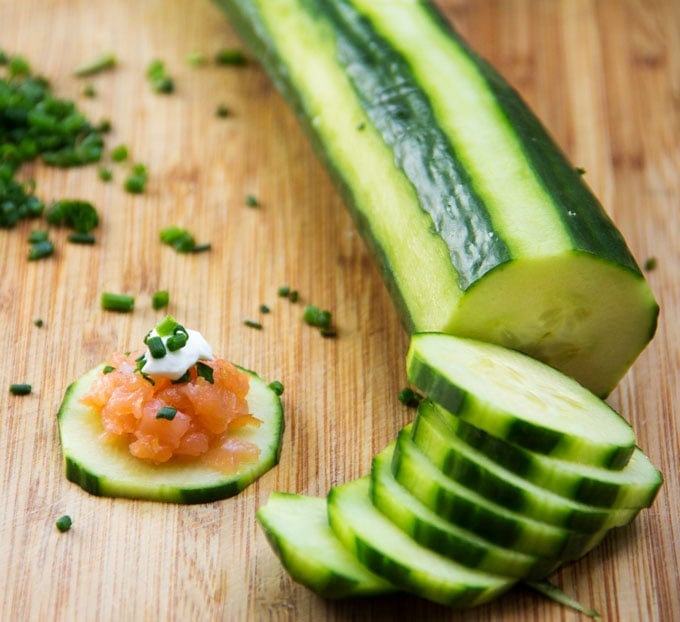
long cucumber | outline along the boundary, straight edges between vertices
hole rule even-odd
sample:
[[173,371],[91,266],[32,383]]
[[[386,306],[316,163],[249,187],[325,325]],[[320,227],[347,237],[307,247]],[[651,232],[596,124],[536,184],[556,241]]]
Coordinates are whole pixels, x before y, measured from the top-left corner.
[[461,39],[430,2],[355,0],[217,0],[290,102],[340,190],[383,275],[404,324],[410,331],[441,331],[505,345],[528,353],[568,373],[599,395],[610,392],[654,333],[658,307],[622,236],[576,170],[516,92]]

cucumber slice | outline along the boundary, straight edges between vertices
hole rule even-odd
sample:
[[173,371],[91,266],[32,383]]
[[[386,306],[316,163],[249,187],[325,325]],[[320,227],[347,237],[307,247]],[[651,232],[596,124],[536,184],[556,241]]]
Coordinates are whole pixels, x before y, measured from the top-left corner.
[[440,414],[447,419],[447,427],[468,445],[483,453],[507,469],[539,486],[583,503],[606,508],[642,508],[651,506],[663,482],[663,476],[642,450],[636,447],[627,465],[621,470],[615,471],[556,459],[529,451],[495,437],[451,414],[441,409]]
[[480,494],[465,487],[443,474],[414,443],[411,437],[413,425],[408,425],[399,433],[393,457],[392,470],[396,480],[415,497],[440,516],[450,522],[498,545],[535,556],[562,559],[578,556],[606,531],[591,533],[578,531],[541,522],[501,506]]
[[453,417],[428,399],[421,401],[414,424],[412,434],[413,441],[444,474],[466,487],[509,509],[543,522],[580,531],[597,531],[627,524],[638,514],[639,508],[609,510],[577,502],[538,486],[504,468],[491,458],[469,446],[457,437],[446,422]]
[[542,363],[523,354],[499,346],[438,333],[421,333],[413,335],[407,357],[407,369],[409,380],[445,409],[489,433],[537,452],[592,466],[620,469],[626,465],[635,448],[635,437],[631,426],[604,402],[572,379]]
[[336,538],[328,523],[326,498],[274,492],[270,495],[266,504],[257,511],[257,518],[269,542],[285,568],[294,580],[326,598],[377,595],[396,591],[392,585],[372,573],[351,554]]
[[461,608],[471,607],[495,598],[513,585],[515,580],[467,568],[418,544],[377,510],[370,500],[370,481],[367,476],[333,488],[328,495],[328,514],[331,528],[341,542],[367,567],[400,588],[438,603]]
[[527,578],[536,579],[545,577],[559,565],[555,560],[533,556],[498,546],[478,536],[471,531],[458,527],[443,519],[411,494],[395,480],[391,467],[394,449],[394,442],[373,459],[371,474],[371,496],[374,506],[379,510],[391,521],[421,545],[452,559],[468,567],[513,578]]
[[101,365],[86,373],[68,387],[57,416],[67,478],[80,486],[89,493],[100,496],[122,497],[188,504],[210,502],[232,497],[278,463],[284,423],[281,401],[275,392],[253,372],[244,369],[250,376],[250,385],[247,397],[251,413],[263,422],[257,428],[246,426],[236,431],[235,435],[258,446],[261,451],[258,461],[243,466],[237,474],[228,474],[211,468],[197,461],[168,464],[157,466],[138,459],[131,455],[126,444],[103,444],[100,439],[104,430],[97,412],[78,401],[87,392],[105,365]]

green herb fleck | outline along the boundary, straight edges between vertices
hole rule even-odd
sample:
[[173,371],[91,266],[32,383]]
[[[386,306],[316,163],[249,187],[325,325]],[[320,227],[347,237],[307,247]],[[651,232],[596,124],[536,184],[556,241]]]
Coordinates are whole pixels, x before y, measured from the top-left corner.
[[190,232],[183,228],[176,226],[171,226],[161,230],[160,237],[161,242],[170,246],[180,253],[191,253],[204,252],[210,250],[211,246],[209,243],[197,245],[194,237]]
[[212,367],[200,361],[196,362],[197,373],[198,377],[200,377],[204,379],[211,384],[214,384],[214,371]]
[[289,301],[293,303],[297,302],[299,298],[299,294],[297,290],[293,290],[289,293],[288,297]]
[[53,243],[49,240],[44,240],[31,244],[28,254],[28,261],[34,261],[46,258],[54,254],[55,248]]
[[399,401],[405,405],[411,407],[417,407],[420,402],[424,397],[409,387],[405,387],[399,392],[398,397]]
[[201,66],[206,64],[207,60],[206,55],[199,51],[193,51],[188,54],[187,59],[188,64],[195,67]]
[[36,318],[33,323],[36,327],[41,328],[44,326],[44,321],[40,318]]
[[242,51],[235,49],[220,49],[215,56],[215,62],[220,65],[242,66],[247,64],[247,58]]
[[230,116],[231,114],[231,110],[226,106],[222,104],[221,104],[216,107],[215,115],[219,118],[225,118]]
[[644,270],[647,271],[652,271],[656,269],[657,265],[657,258],[655,257],[649,257],[644,263]]
[[124,294],[120,294],[108,292],[103,292],[101,298],[101,307],[105,310],[120,312],[132,312],[134,309],[134,304],[135,300],[133,296]]
[[164,358],[167,352],[161,336],[153,336],[146,340],[146,344],[153,359],[158,359]]
[[71,528],[72,524],[72,518],[68,515],[64,515],[56,520],[55,524],[57,529],[62,533],[67,531]]
[[119,145],[111,151],[111,159],[115,162],[122,162],[128,158],[128,149],[126,145]]
[[11,394],[16,395],[29,395],[32,391],[32,386],[29,384],[18,383],[10,384],[9,390]]
[[99,167],[97,172],[100,179],[103,181],[107,182],[112,180],[113,178],[113,173],[110,168],[103,167]]
[[44,230],[32,230],[27,239],[29,243],[35,243],[44,241],[48,239],[48,232]]
[[188,334],[185,332],[177,332],[167,338],[166,344],[168,351],[174,352],[184,347],[188,340]]
[[87,77],[115,67],[117,63],[116,56],[110,53],[106,53],[98,56],[78,66],[74,71],[74,75],[78,77]]
[[80,233],[88,233],[99,224],[99,217],[97,211],[91,203],[81,200],[61,200],[53,203],[48,209],[45,214],[46,221],[51,224],[57,226],[65,225]]
[[261,304],[259,308],[260,312],[264,314],[266,314],[270,313],[270,309],[267,305],[263,304]]
[[153,60],[149,65],[147,69],[147,77],[149,80],[153,91],[160,94],[168,94],[174,92],[175,88],[174,81],[166,73],[164,61],[158,60]]
[[287,285],[283,285],[285,286],[280,286],[277,291],[277,295],[280,297],[288,297],[290,294],[291,290],[289,286]]
[[68,235],[67,239],[70,243],[86,245],[91,245],[95,244],[95,239],[94,235],[90,233],[79,232],[75,232]]
[[247,319],[243,322],[245,326],[256,329],[261,330],[263,327],[263,325],[255,320]]
[[93,85],[89,83],[85,85],[84,85],[81,91],[81,92],[84,97],[93,98],[97,95],[96,89],[95,89],[94,85]]
[[132,170],[124,182],[124,188],[128,193],[137,194],[141,194],[145,192],[148,179],[148,171],[145,165],[141,164],[137,164],[133,166]]
[[245,204],[249,207],[259,207],[259,202],[257,198],[253,195],[252,194],[248,194],[245,198]]
[[274,381],[268,384],[269,388],[278,396],[281,396],[284,392],[284,385],[279,381]]
[[116,368],[115,367],[110,365],[107,365],[103,368],[102,373],[105,375],[115,371]]
[[169,304],[169,292],[165,290],[160,290],[153,293],[152,298],[152,308],[155,310],[159,310],[168,306]]
[[169,406],[162,406],[157,412],[155,419],[164,419],[169,421],[173,420],[177,412],[176,408]]
[[580,167],[576,167],[575,169],[577,173],[581,176],[585,175],[586,174],[586,170],[584,168]]

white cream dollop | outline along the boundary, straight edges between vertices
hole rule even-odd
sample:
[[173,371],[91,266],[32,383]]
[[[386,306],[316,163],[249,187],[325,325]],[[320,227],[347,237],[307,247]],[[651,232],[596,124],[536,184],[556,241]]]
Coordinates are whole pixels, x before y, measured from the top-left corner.
[[[190,329],[186,329],[188,337],[186,344],[181,348],[173,352],[167,350],[165,356],[157,359],[153,358],[148,348],[144,352],[145,362],[141,370],[145,375],[165,377],[174,380],[181,378],[188,370],[200,360],[214,360],[212,348],[200,332]],[[157,331],[153,329],[149,336],[159,336]],[[165,346],[169,335],[161,338]]]

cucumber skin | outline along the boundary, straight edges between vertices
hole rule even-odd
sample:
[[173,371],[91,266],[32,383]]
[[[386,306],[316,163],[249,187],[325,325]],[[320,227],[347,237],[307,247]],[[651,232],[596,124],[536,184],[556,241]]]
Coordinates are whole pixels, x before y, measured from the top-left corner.
[[[279,462],[281,450],[281,442],[285,425],[281,400],[272,390],[268,389],[271,399],[276,402],[278,414],[278,425],[276,431],[279,441],[275,451],[267,459],[257,463],[259,468],[246,476],[235,475],[232,479],[225,482],[204,487],[180,487],[176,485],[160,485],[153,491],[147,492],[131,491],[128,483],[121,487],[114,481],[107,477],[95,474],[80,464],[78,460],[67,453],[64,454],[64,472],[67,479],[76,484],[89,493],[96,496],[119,497],[182,504],[198,504],[215,502],[235,496],[273,467]],[[70,384],[67,388],[57,415],[60,437],[63,446],[61,423],[67,416],[71,399],[76,399],[74,395],[81,387],[82,382],[93,380],[105,365],[100,364]],[[264,385],[264,381],[253,371],[237,366],[242,371],[246,373],[254,380]],[[134,457],[130,455],[130,460],[137,461]]]

